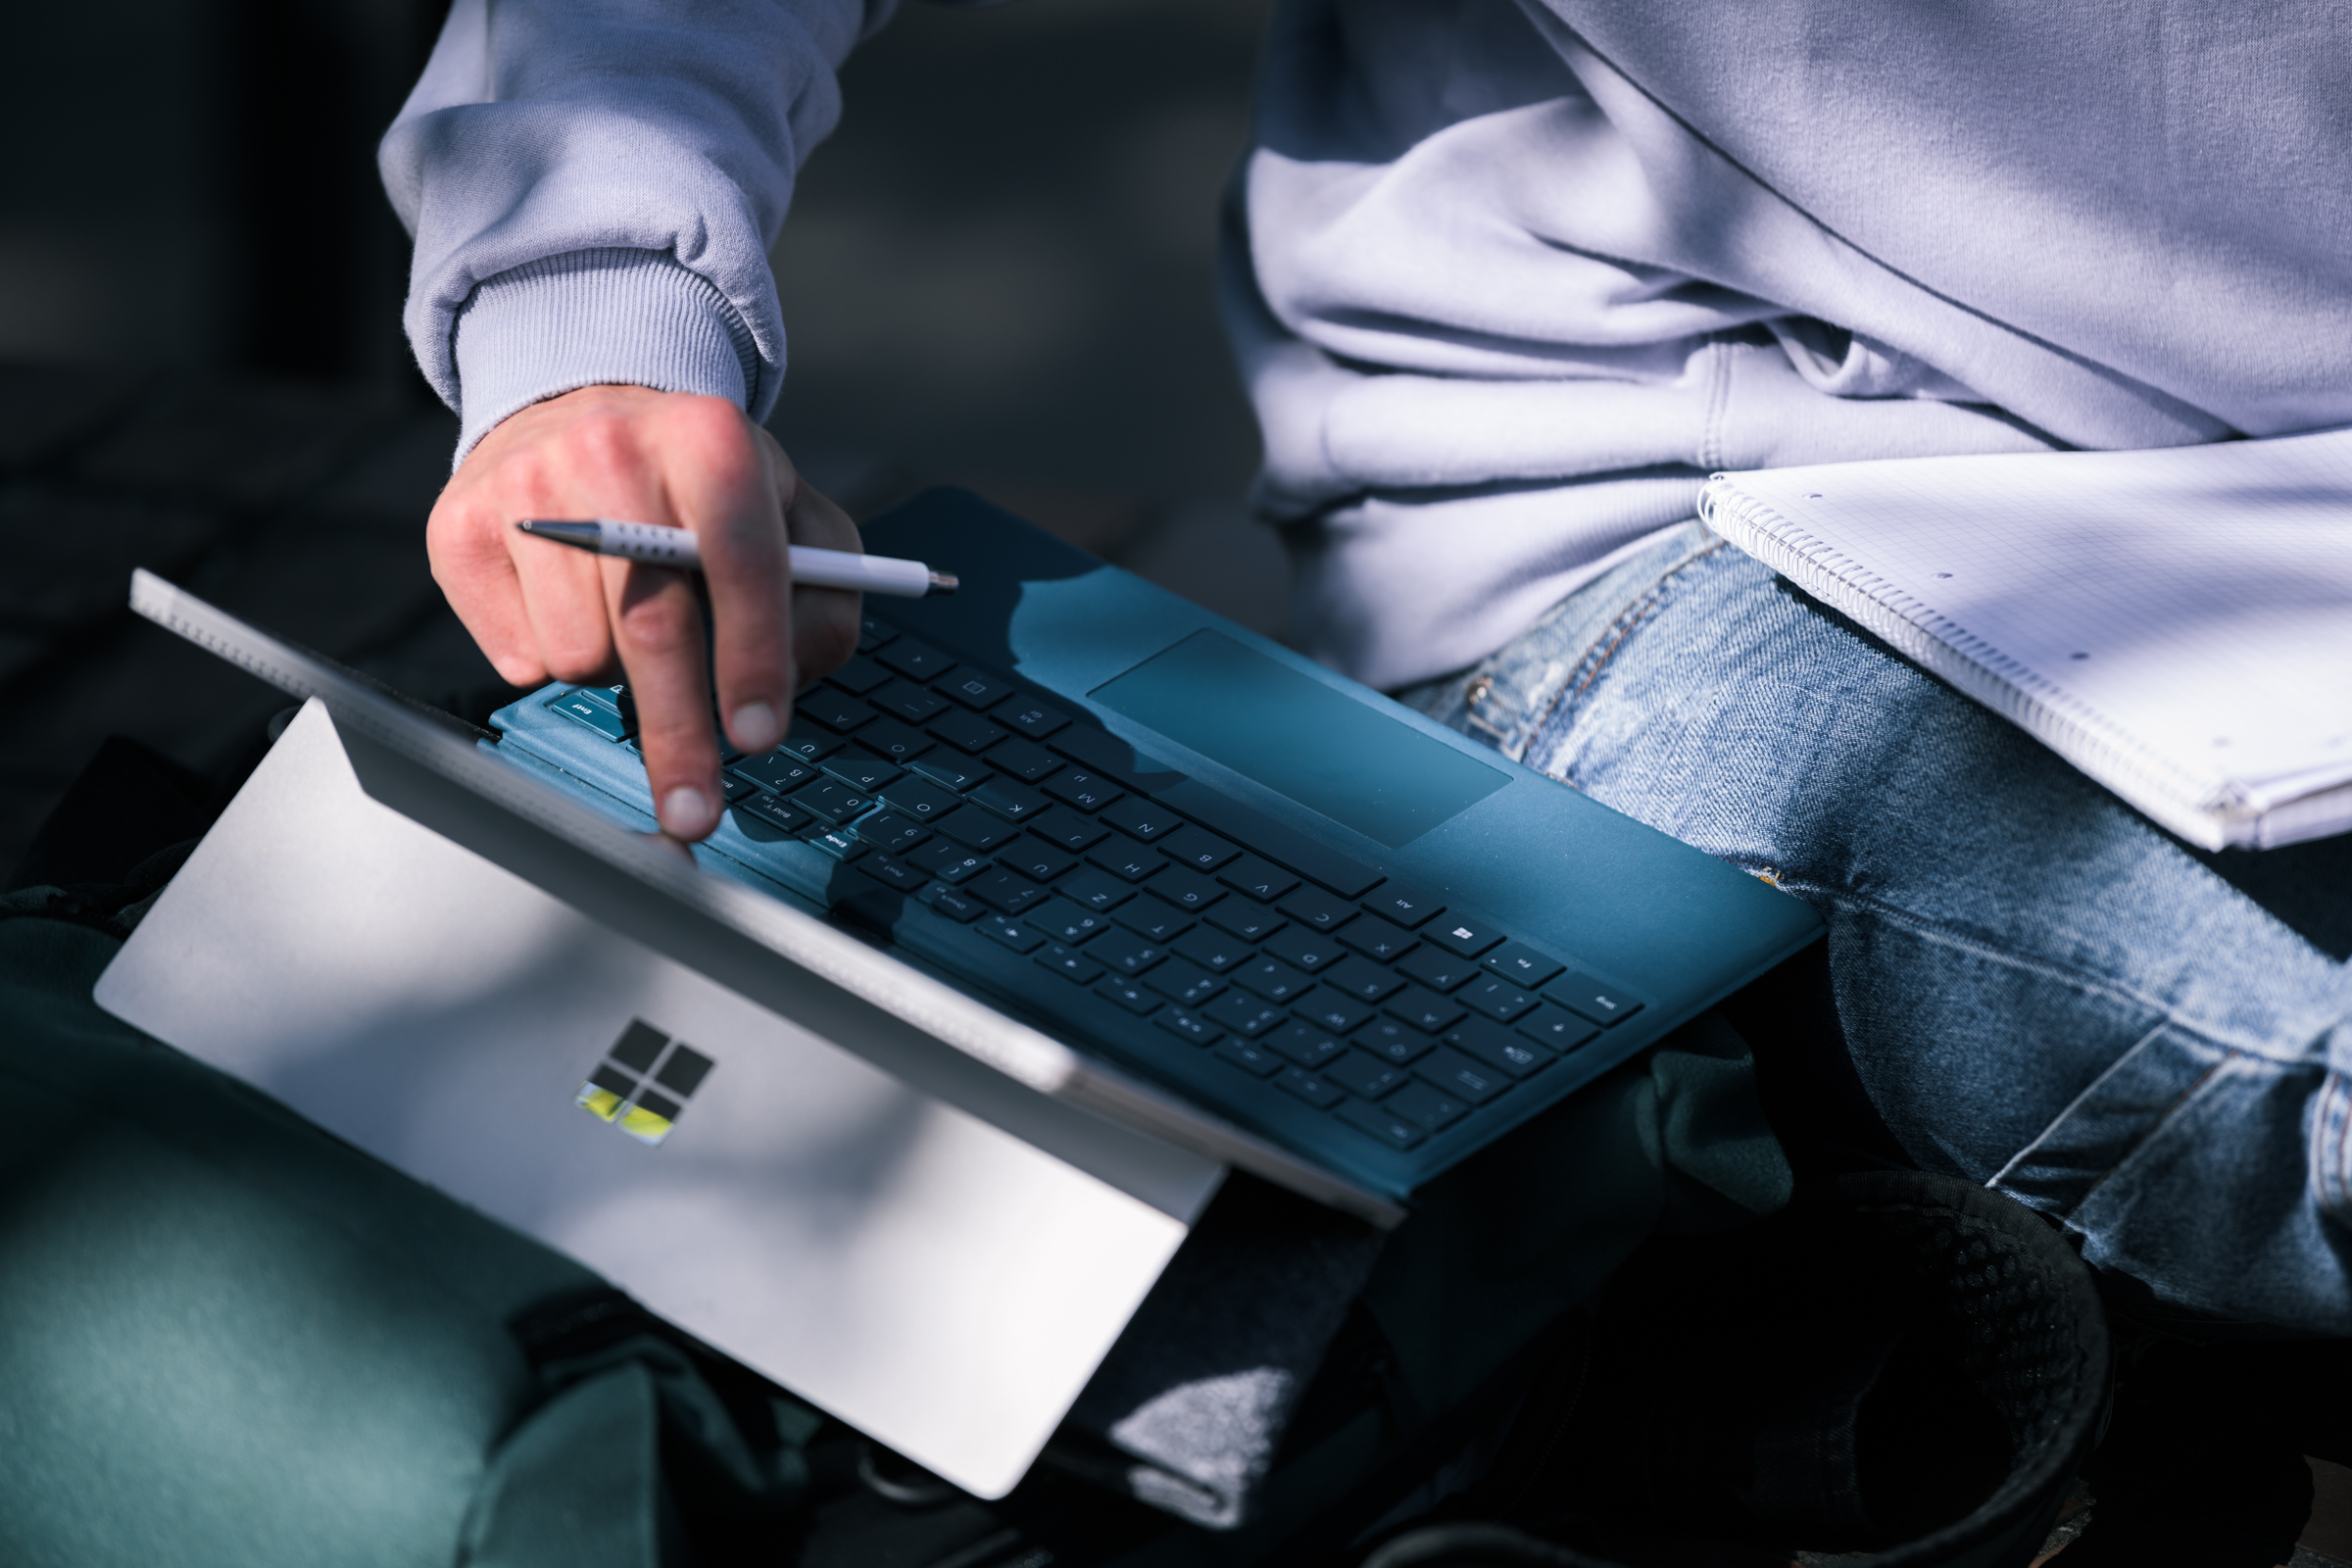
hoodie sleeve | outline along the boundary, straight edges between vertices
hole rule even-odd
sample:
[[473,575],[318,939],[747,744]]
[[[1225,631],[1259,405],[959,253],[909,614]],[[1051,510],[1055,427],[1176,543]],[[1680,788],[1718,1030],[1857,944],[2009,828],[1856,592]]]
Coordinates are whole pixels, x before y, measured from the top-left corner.
[[527,404],[588,384],[617,382],[728,397],[762,418],[780,390],[786,345],[767,254],[783,220],[800,164],[839,119],[836,72],[854,45],[886,22],[896,0],[456,0],[428,66],[379,148],[379,169],[396,211],[416,240],[404,323],[423,374],[462,418],[459,460],[497,422]]

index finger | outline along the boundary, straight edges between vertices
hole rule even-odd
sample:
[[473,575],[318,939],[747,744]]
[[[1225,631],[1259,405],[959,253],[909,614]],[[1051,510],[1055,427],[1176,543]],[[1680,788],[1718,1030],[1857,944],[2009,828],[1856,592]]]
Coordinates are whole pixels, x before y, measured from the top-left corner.
[[712,621],[712,660],[721,720],[735,745],[748,753],[764,752],[784,739],[795,679],[792,658],[788,539],[771,458],[746,416],[732,404],[715,398],[685,401],[666,413],[664,481],[674,518],[697,534]]

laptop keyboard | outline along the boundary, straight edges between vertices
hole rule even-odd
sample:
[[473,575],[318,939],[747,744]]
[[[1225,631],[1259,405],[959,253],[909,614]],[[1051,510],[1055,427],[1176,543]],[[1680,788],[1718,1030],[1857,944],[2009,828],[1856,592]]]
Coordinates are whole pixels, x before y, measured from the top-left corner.
[[[1016,996],[1149,1065],[1175,1044],[1221,1063],[1237,1105],[1262,1095],[1308,1106],[1387,1151],[1409,1152],[1436,1134],[1511,1113],[1513,1090],[1642,1008],[1642,1003],[1468,908],[1450,907],[1145,760],[1082,715],[869,615],[856,658],[798,701],[795,733],[778,751],[749,758],[722,744],[729,809],[757,842],[727,852],[795,888],[819,887],[839,914],[905,934],[907,920],[937,918],[985,938],[925,953],[977,986]],[[544,705],[613,745],[634,747],[635,716],[624,687],[563,691]],[[1156,797],[1182,783],[1191,817]],[[1040,969],[1061,987],[1021,983]]]

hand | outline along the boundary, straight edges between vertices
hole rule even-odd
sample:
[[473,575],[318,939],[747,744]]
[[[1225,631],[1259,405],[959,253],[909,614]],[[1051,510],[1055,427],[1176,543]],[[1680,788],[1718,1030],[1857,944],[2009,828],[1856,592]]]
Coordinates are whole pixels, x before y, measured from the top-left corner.
[[784,740],[799,684],[836,668],[856,650],[862,605],[856,592],[791,586],[787,543],[859,551],[857,527],[843,511],[800,479],[778,443],[726,399],[598,384],[534,404],[502,421],[472,449],[436,503],[426,532],[433,576],[501,676],[514,685],[604,682],[624,674],[635,701],[643,754],[662,831],[682,841],[700,840],[717,825],[722,805],[701,604],[689,574],[593,555],[515,531],[523,518],[609,518],[687,527],[698,535],[713,628],[711,655],[727,735],[745,753],[764,752]]

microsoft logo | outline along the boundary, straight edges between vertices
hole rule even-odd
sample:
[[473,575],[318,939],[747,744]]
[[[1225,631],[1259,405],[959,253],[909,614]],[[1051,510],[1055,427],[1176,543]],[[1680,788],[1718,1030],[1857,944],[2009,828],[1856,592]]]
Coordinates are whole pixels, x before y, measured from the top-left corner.
[[634,1018],[579,1090],[574,1103],[646,1145],[658,1146],[669,1135],[686,1102],[715,1064],[712,1059],[642,1021]]

